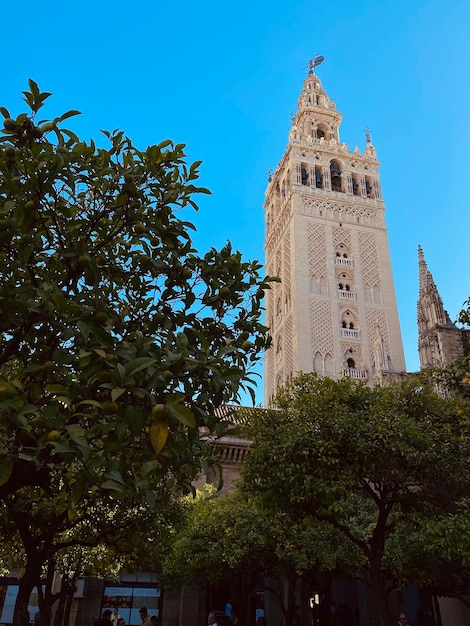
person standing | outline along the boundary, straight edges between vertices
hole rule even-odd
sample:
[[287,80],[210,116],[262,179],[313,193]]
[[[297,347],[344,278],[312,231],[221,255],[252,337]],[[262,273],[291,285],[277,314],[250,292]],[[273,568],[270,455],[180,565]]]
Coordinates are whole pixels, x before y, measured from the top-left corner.
[[139,613],[141,620],[141,626],[151,626],[151,623],[147,608],[145,607],[141,607],[139,611]]
[[101,618],[96,621],[95,620],[94,626],[112,626],[111,617],[111,610],[107,609],[105,610],[104,610]]
[[400,612],[399,618],[397,622],[397,626],[410,626],[407,618],[405,614],[402,612],[401,614]]
[[208,616],[208,626],[218,626],[216,618],[215,613],[211,612]]

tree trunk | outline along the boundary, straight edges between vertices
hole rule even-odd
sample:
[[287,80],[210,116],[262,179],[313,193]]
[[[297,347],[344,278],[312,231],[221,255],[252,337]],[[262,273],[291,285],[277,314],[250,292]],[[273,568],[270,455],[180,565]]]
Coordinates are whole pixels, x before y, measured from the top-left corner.
[[288,575],[287,582],[287,592],[286,605],[285,622],[285,626],[293,626],[296,615],[296,585],[298,580],[298,576],[295,572],[291,571]]
[[65,576],[62,576],[60,592],[59,600],[54,620],[54,626],[62,626],[64,614],[66,598],[67,580]]
[[42,559],[40,555],[34,554],[33,556],[29,555],[28,556],[24,573],[19,582],[19,588],[13,618],[13,626],[29,626],[31,617],[29,614],[28,607],[31,594],[34,588],[40,584],[40,577],[42,565]]
[[76,580],[72,583],[72,587],[69,591],[65,607],[63,623],[63,626],[69,626],[70,622],[70,617],[72,606],[74,596],[76,589]]
[[374,554],[371,556],[370,569],[370,577],[371,589],[376,601],[379,615],[379,620],[380,626],[396,626],[396,619],[390,609],[388,601],[388,596],[382,579],[381,568],[381,559],[378,554]]
[[47,564],[47,571],[45,583],[45,591],[43,596],[42,589],[38,589],[39,605],[40,613],[39,626],[49,626],[51,623],[51,616],[52,606],[55,601],[52,594],[52,588],[54,577],[56,563],[54,558],[50,558]]

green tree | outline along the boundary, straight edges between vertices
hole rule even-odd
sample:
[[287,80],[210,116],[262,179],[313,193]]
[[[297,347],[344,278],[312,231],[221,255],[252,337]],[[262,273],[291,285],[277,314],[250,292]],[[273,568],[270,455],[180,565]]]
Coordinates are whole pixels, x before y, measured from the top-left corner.
[[[303,577],[315,578],[316,586],[332,573],[350,575],[354,560],[353,553],[345,547],[346,542],[342,536],[328,525],[308,517],[297,518],[284,512],[273,512],[272,508],[266,509],[260,499],[238,490],[221,498],[215,492],[206,489],[194,500],[186,500],[184,512],[181,516],[182,522],[175,530],[168,552],[164,555],[162,569],[164,585],[179,586],[185,584],[224,586],[236,605],[242,623],[248,619],[248,598],[255,589],[263,589],[273,594],[282,612],[285,625],[291,626],[295,619],[296,595],[299,580]],[[278,586],[266,583],[267,578],[286,582],[286,593]]]
[[325,521],[342,533],[363,554],[367,567],[367,578],[378,607],[381,626],[392,626],[396,623],[388,602],[388,592],[402,583],[404,562],[393,549],[396,533],[424,528],[429,520],[445,519],[458,512],[459,503],[469,495],[470,485],[469,463],[470,431],[469,409],[459,398],[444,399],[433,393],[419,380],[410,380],[400,385],[372,388],[344,379],[336,382],[313,374],[305,374],[298,377],[277,396],[276,410],[255,412],[249,433],[253,441],[253,448],[242,468],[245,489],[264,498],[267,506]]
[[38,113],[50,94],[41,92],[32,80],[23,98],[30,110],[15,117],[0,106],[4,118],[0,154],[0,298],[3,304],[0,322],[0,521],[5,532],[19,535],[26,559],[14,619],[15,626],[26,623],[29,593],[38,582],[42,568],[62,546],[60,539],[72,528],[78,531],[68,542],[83,542],[83,521],[91,507],[97,520],[96,533],[105,544],[123,521],[106,514],[117,500],[122,509],[138,513],[165,506],[174,492],[190,491],[192,480],[210,456],[210,448],[200,429],[220,434],[225,428],[215,414],[219,405],[238,400],[243,389],[254,395],[253,368],[269,341],[261,321],[261,303],[268,281],[259,275],[259,262],[246,262],[229,244],[201,255],[192,247],[190,232],[194,227],[176,215],[180,209],[196,207],[194,195],[208,191],[194,185],[200,163],[186,164],[183,145],[168,140],[141,151],[120,131],[104,132],[110,146],[107,150],[80,139],[62,123],[77,112],[72,110],[52,120],[38,121]]

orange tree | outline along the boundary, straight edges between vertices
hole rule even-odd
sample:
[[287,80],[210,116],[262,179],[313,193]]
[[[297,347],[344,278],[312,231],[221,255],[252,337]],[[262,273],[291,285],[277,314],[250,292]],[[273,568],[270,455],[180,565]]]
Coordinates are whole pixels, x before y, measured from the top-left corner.
[[[242,488],[264,499],[266,508],[327,522],[362,553],[365,565],[362,579],[369,584],[377,606],[380,626],[393,626],[396,622],[389,603],[388,593],[404,584],[407,579],[422,584],[434,573],[425,561],[433,560],[444,544],[442,529],[459,515],[470,497],[470,423],[468,405],[460,398],[442,398],[430,391],[422,381],[410,379],[402,384],[373,388],[345,379],[335,381],[312,374],[302,374],[280,392],[276,400],[276,410],[251,412],[252,425],[247,431],[254,445],[242,467]],[[461,546],[446,545],[446,561],[451,560]],[[399,537],[405,537],[415,557],[412,564]]]
[[[0,106],[4,119],[0,150],[0,432],[0,521],[5,535],[19,535],[26,559],[13,624],[26,624],[28,600],[44,566],[57,549],[58,538],[82,542],[84,522],[92,511],[88,541],[115,537],[141,509],[162,508],[174,493],[191,489],[191,482],[211,454],[201,431],[221,433],[225,427],[215,415],[218,405],[237,400],[242,389],[254,394],[253,367],[269,340],[261,320],[261,302],[269,281],[261,276],[258,262],[247,262],[228,244],[199,256],[191,241],[192,224],[177,217],[177,210],[195,206],[194,195],[208,191],[195,185],[200,162],[187,165],[183,147],[168,140],[141,151],[120,131],[104,132],[110,146],[106,149],[81,140],[62,123],[77,112],[72,110],[52,120],[38,121],[38,113],[48,96],[31,80],[23,96],[29,110],[15,117]],[[118,501],[121,514],[106,515]],[[79,528],[75,538],[68,531]]]
[[[360,554],[352,550],[342,535],[336,532],[327,524],[311,518],[294,516],[264,507],[261,498],[248,496],[239,489],[222,497],[206,488],[196,499],[183,499],[177,525],[173,527],[172,536],[162,553],[162,580],[165,587],[186,585],[208,585],[210,594],[213,588],[225,589],[225,598],[231,598],[240,622],[249,622],[250,595],[257,589],[263,589],[272,594],[282,613],[283,623],[287,626],[294,624],[299,579],[314,581],[317,589],[334,574],[348,576],[359,568]],[[273,580],[286,580],[285,590],[272,584]]]

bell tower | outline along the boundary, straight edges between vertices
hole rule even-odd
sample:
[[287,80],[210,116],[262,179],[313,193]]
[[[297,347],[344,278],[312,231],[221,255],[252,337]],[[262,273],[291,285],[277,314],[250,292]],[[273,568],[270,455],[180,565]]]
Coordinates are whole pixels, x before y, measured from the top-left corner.
[[381,194],[378,159],[367,128],[365,150],[350,151],[346,143],[341,143],[339,133],[342,116],[324,89],[315,69],[324,57],[317,57],[311,61],[298,102],[298,110],[293,116],[286,150],[275,172],[269,178],[265,202],[265,252],[267,273],[281,279],[266,296],[266,320],[273,337],[273,347],[265,354],[265,404],[269,405],[278,388],[299,371],[314,372],[337,379],[346,376],[372,384],[379,383],[388,376],[404,372],[405,365],[385,223],[385,207]]

